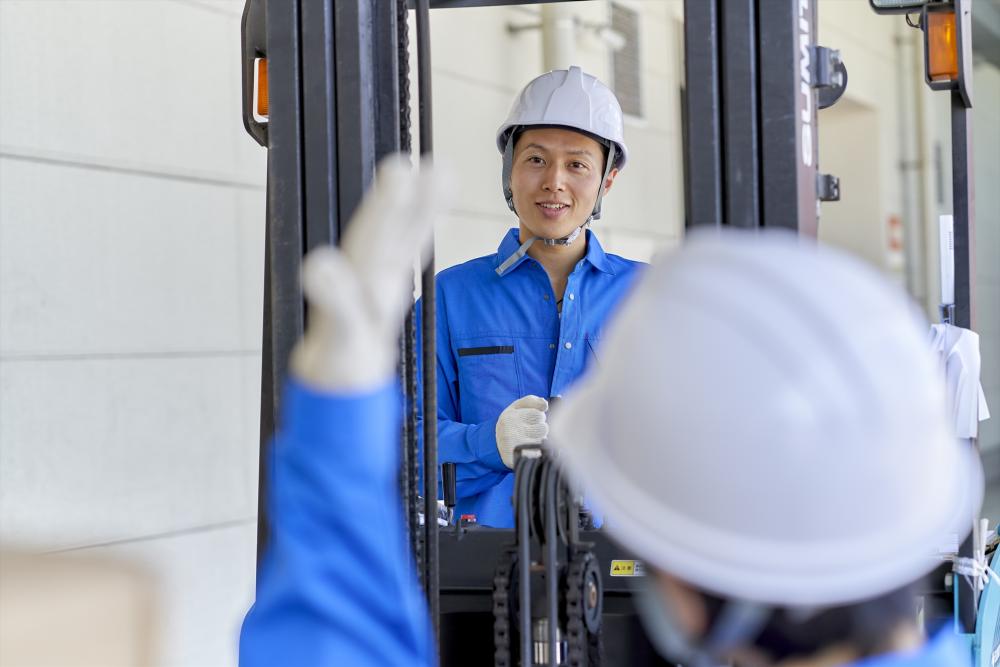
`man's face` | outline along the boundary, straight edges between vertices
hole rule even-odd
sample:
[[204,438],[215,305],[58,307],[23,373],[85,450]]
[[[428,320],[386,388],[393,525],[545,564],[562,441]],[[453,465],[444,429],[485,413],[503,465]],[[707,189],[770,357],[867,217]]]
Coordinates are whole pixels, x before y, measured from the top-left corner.
[[[522,224],[532,235],[542,238],[560,238],[568,235],[585,222],[592,212],[603,177],[604,155],[602,146],[594,139],[575,131],[557,128],[528,129],[520,135],[514,147],[511,176],[511,188],[516,212]],[[613,168],[603,187],[609,189],[618,171]]]

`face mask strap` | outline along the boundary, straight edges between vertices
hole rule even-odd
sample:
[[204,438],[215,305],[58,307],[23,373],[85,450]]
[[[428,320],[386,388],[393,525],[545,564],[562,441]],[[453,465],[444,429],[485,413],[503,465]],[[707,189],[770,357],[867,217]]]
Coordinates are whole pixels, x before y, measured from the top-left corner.
[[691,637],[681,629],[669,604],[654,587],[652,581],[645,576],[635,581],[635,599],[642,623],[651,642],[663,658],[681,663],[687,667],[713,667],[720,664],[721,654],[735,647],[749,643],[758,636],[773,612],[771,608],[755,603],[737,600],[725,601],[705,640],[700,641]]

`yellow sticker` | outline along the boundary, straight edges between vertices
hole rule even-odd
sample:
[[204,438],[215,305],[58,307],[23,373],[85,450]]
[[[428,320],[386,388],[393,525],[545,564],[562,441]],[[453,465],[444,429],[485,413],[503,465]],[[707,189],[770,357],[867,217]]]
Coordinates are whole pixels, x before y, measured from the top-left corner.
[[636,562],[631,560],[611,560],[610,576],[626,576],[628,577],[635,576]]

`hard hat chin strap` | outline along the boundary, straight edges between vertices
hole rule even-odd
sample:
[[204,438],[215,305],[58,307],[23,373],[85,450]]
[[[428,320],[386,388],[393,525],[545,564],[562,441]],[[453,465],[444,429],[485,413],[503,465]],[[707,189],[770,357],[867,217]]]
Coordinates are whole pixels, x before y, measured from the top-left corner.
[[616,161],[616,144],[613,142],[608,142],[608,153],[604,173],[600,183],[593,211],[587,222],[601,218],[601,213],[602,203],[605,192],[605,186]]
[[502,276],[509,268],[525,255],[532,244],[537,241],[542,241],[545,245],[552,246],[567,246],[573,243],[590,223],[589,218],[584,224],[578,227],[570,234],[564,237],[556,239],[547,239],[534,236],[530,236],[520,245],[518,249],[502,262],[495,270],[497,274]]

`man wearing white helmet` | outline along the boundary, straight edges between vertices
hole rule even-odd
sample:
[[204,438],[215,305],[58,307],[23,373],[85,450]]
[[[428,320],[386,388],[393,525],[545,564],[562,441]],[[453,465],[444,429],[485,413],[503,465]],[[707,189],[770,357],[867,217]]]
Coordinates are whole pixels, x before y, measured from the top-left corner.
[[576,66],[538,76],[522,90],[495,138],[502,157],[502,194],[519,223],[504,236],[496,253],[442,271],[437,278],[438,385],[438,431],[439,461],[457,463],[457,513],[475,515],[481,525],[512,527],[513,449],[519,445],[541,443],[547,432],[548,398],[562,395],[593,360],[606,321],[631,284],[638,263],[605,252],[587,226],[601,215],[602,201],[627,160],[621,108],[611,89]]
[[647,632],[665,655],[687,666],[714,665],[739,655],[738,664],[967,666],[972,660],[949,626],[926,642],[917,629],[913,585],[940,563],[939,547],[970,532],[982,498],[983,476],[975,450],[955,440],[948,425],[942,378],[926,342],[926,326],[903,294],[859,261],[786,233],[696,233],[677,254],[653,265],[610,329],[602,365],[582,380],[553,416],[551,445],[565,469],[605,513],[611,536],[643,560],[650,572],[639,592]]

